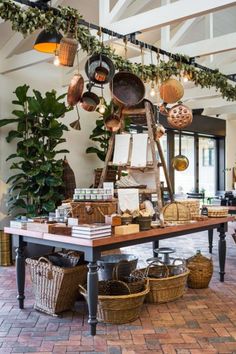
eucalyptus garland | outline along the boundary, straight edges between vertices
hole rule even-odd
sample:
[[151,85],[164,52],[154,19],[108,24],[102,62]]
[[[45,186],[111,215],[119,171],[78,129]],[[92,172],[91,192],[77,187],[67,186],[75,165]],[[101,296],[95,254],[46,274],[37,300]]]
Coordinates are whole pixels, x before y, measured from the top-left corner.
[[0,0],[0,17],[5,21],[10,21],[12,25],[13,30],[21,33],[25,36],[29,35],[36,30],[41,28],[50,31],[57,29],[65,34],[69,32],[74,34],[74,37],[78,39],[82,49],[88,53],[89,55],[102,52],[112,59],[117,70],[126,70],[134,73],[141,77],[146,82],[151,81],[160,82],[164,81],[172,76],[180,77],[183,73],[188,76],[188,79],[194,82],[196,86],[203,88],[208,88],[215,87],[221,94],[223,98],[232,101],[236,100],[236,87],[229,83],[226,77],[217,70],[213,72],[200,70],[192,65],[184,63],[185,56],[178,55],[180,60],[178,62],[171,58],[167,62],[160,59],[158,65],[143,65],[139,63],[133,63],[116,54],[114,50],[109,46],[102,44],[96,37],[91,35],[89,28],[78,24],[82,17],[80,13],[75,9],[70,7],[59,7],[56,15],[52,9],[42,10],[35,8],[28,7],[27,9],[23,9],[11,0]]

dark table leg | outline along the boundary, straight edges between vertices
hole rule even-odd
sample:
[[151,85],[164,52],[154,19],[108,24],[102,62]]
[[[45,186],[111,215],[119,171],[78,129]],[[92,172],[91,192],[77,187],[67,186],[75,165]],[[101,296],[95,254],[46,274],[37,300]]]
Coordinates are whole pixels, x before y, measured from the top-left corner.
[[25,279],[25,263],[24,248],[25,244],[23,241],[22,236],[19,236],[19,240],[18,247],[16,250],[16,278],[18,293],[17,298],[19,302],[19,308],[22,309],[24,308],[24,303],[25,295],[24,297]]
[[225,269],[226,249],[226,242],[225,238],[226,238],[227,224],[224,224],[218,229],[219,233],[218,251],[219,253],[219,261],[220,273],[219,271],[220,277],[220,281],[223,282],[224,282]]
[[214,230],[212,229],[210,230],[208,230],[208,239],[209,249],[209,253],[212,254],[213,244],[213,234]]
[[159,240],[155,240],[157,241],[153,241],[152,245],[153,244],[153,257],[157,257],[158,255],[158,254],[154,252],[154,249],[159,248]]
[[97,262],[89,262],[88,267],[89,270],[87,278],[88,298],[89,319],[88,322],[90,325],[90,334],[94,336],[96,335],[97,316],[97,311],[98,291],[98,271]]

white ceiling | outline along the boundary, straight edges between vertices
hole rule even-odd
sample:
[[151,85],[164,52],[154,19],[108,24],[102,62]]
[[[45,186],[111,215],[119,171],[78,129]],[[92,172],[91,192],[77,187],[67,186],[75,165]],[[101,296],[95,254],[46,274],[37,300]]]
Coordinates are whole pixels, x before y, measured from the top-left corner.
[[[139,39],[151,44],[153,44],[173,52],[189,50],[191,55],[191,50],[199,52],[201,54],[197,61],[212,68],[218,68],[223,72],[227,74],[236,73],[236,1],[218,0],[205,0],[205,4],[209,7],[210,3],[216,4],[216,6],[222,3],[224,7],[215,11],[214,5],[210,10],[199,12],[195,18],[191,12],[195,6],[195,2],[183,0],[99,0],[79,0],[53,0],[54,5],[70,6],[79,10],[85,20],[111,28],[117,27],[122,34],[123,28],[119,28],[119,23],[125,23],[126,28],[132,27],[134,21],[138,21],[140,17],[135,16],[146,16],[146,20],[145,25],[142,24],[142,33],[138,35]],[[22,69],[23,65],[40,65],[41,61],[50,61],[48,56],[41,56],[32,50],[32,46],[38,33],[38,32],[24,39],[21,35],[16,34],[12,31],[9,23],[0,22],[0,74]],[[149,28],[149,20],[154,14],[156,10],[161,11],[165,9],[165,6],[178,5],[179,10],[184,3],[189,5],[189,16],[186,15],[184,19],[179,20],[175,18],[172,22],[171,13],[168,13],[169,23],[164,22],[165,26],[158,24]],[[128,56],[134,60],[140,61],[140,51],[131,44],[128,50]],[[114,46],[119,54],[124,55],[123,41],[117,41]],[[194,105],[200,105],[202,100],[196,99]],[[216,97],[212,98],[212,104],[215,105]],[[198,4],[204,4],[204,0],[198,0]],[[224,101],[221,100],[219,105],[224,106]],[[214,55],[203,55],[209,53],[213,51]],[[161,22],[157,15],[156,20]],[[184,11],[188,10],[185,5]],[[136,27],[139,22],[135,22]],[[186,90],[191,90],[191,88],[186,88]],[[144,12],[148,11],[147,16]]]

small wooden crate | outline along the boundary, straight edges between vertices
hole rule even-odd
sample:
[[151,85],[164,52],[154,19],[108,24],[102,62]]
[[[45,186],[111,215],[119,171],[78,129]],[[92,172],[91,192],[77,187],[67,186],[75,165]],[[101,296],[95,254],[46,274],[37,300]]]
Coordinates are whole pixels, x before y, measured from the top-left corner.
[[102,202],[71,202],[71,206],[72,216],[74,218],[79,218],[79,223],[84,223],[88,224],[95,223],[104,223],[105,221],[105,215],[110,215],[116,213],[117,207],[117,201],[110,201],[104,202],[106,201]]

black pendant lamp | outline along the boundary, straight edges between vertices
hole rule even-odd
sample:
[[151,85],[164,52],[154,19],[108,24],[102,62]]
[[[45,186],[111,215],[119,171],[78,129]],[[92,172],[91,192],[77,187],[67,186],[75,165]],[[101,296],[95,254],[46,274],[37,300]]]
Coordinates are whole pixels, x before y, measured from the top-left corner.
[[54,30],[55,31],[49,31],[43,30],[38,36],[36,40],[34,45],[34,49],[40,52],[49,53],[54,53],[59,50],[60,42],[63,36],[58,32]]

